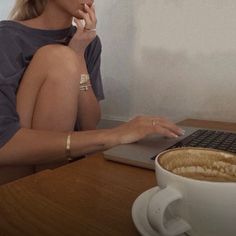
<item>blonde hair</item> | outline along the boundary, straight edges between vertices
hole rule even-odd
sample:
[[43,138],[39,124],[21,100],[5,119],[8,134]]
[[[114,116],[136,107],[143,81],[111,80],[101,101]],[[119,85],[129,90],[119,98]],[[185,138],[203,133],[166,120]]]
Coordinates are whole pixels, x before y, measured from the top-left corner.
[[47,0],[16,0],[15,3],[15,4],[9,15],[9,19],[14,20],[19,20],[19,21],[31,19],[36,17],[42,14],[43,11],[47,2]]

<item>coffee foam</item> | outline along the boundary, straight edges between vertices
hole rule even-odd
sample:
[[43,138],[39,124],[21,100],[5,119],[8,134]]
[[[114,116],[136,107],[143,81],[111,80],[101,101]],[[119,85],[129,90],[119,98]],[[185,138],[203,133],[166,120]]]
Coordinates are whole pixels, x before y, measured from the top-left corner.
[[224,152],[207,149],[187,149],[182,148],[184,149],[180,149],[167,152],[159,158],[159,162],[162,167],[171,172],[182,176],[201,180],[214,181],[219,181],[236,182],[236,155]]

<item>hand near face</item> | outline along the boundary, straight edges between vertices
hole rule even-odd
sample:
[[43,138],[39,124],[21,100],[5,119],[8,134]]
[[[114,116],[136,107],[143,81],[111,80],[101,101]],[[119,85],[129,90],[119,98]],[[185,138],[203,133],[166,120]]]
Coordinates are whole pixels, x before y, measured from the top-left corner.
[[[71,40],[69,44],[70,49],[71,48],[79,54],[83,55],[85,50],[87,47],[92,41],[96,36],[96,27],[97,21],[95,11],[93,4],[90,8],[86,3],[84,6],[84,11],[78,9],[78,13],[82,19],[83,20],[75,18],[75,22],[77,26],[77,31]],[[81,22],[84,21],[84,24]]]

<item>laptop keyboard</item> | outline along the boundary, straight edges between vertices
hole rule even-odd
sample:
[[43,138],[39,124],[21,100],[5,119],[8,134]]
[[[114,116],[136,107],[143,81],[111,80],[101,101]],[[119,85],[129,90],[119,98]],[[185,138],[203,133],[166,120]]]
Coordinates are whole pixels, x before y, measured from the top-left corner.
[[185,147],[194,147],[211,148],[226,151],[233,153],[236,153],[236,133],[234,133],[219,131],[205,130],[199,129],[189,136],[179,142],[168,148],[169,149]]
[[236,153],[236,133],[225,132],[221,131],[201,130],[197,130],[191,135],[182,140],[169,148],[169,149],[181,147],[195,147],[212,148],[231,152]]

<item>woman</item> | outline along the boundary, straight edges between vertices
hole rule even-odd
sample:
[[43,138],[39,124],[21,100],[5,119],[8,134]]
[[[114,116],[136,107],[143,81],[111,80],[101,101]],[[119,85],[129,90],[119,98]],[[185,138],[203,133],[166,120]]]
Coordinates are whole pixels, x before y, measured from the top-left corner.
[[[103,99],[103,93],[100,72],[100,62],[101,44],[99,39],[96,35],[96,15],[92,0],[17,0],[11,14],[11,20],[0,22],[0,154],[1,177],[5,171],[13,178],[33,173],[32,165],[70,160],[91,152],[104,150],[117,145],[135,142],[149,135],[158,133],[170,137],[176,137],[182,134],[182,130],[165,119],[153,116],[143,116],[137,117],[123,125],[112,129],[96,130],[96,126],[100,118],[100,111],[99,100]],[[71,24],[74,17],[77,28]]]

